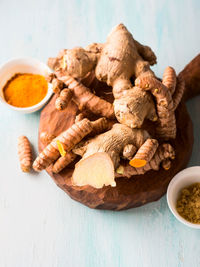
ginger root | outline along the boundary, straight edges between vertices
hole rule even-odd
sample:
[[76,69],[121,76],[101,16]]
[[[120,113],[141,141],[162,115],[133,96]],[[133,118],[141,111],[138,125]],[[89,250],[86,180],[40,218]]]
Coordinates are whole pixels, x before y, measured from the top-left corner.
[[89,185],[95,188],[101,188],[105,185],[106,186],[110,185],[114,188],[116,186],[114,168],[113,163],[111,159],[107,153],[103,152],[99,152],[84,159],[80,161],[75,165],[75,169],[72,177],[72,181],[73,185],[80,186]]
[[139,128],[141,127],[143,123],[145,118],[146,118],[152,121],[157,121],[158,118],[156,112],[155,105],[152,98],[151,94],[138,87],[133,87],[133,88],[124,92],[125,93],[120,96],[120,98],[116,98],[114,102],[115,113],[116,117],[119,122],[128,126],[132,128]]
[[[125,147],[127,148],[127,145],[131,144],[136,147],[136,149],[140,148],[150,136],[147,131],[140,129],[132,129],[128,126],[117,123],[113,125],[112,129],[102,134],[98,135],[94,138],[90,140],[83,146],[73,150],[74,154],[79,154],[82,158],[75,166],[75,170],[72,179],[74,185],[90,185],[97,188],[101,188],[105,185],[111,184],[110,185],[115,187],[113,170],[114,170],[118,167],[120,160],[120,156],[123,152]],[[95,169],[98,170],[95,174]]]
[[31,168],[32,162],[32,151],[30,143],[27,137],[25,136],[20,136],[18,139],[18,153],[20,164],[21,170],[24,172],[29,172]]
[[113,104],[115,116],[119,122],[134,128],[140,128],[145,118],[156,121],[157,117],[154,103],[150,93],[139,88],[135,88],[130,81],[131,77],[137,77],[144,73],[154,77],[154,72],[150,69],[150,65],[156,64],[156,57],[150,47],[144,46],[135,40],[131,34],[123,24],[119,24],[112,30],[107,39],[106,43],[102,44],[95,43],[88,45],[85,49],[78,47],[62,51],[57,58],[49,58],[48,65],[53,68],[58,79],[64,82],[66,86],[73,90],[74,95],[73,98],[78,105],[80,110],[84,108],[88,109],[94,113],[109,118],[114,118],[113,109],[112,105],[94,95],[85,87],[74,79],[83,79],[89,72],[94,71],[98,80],[104,82],[113,87],[113,93],[115,100]]
[[136,146],[132,144],[127,144],[129,145],[125,145],[123,151],[123,157],[126,159],[131,160],[133,156],[136,152],[137,151],[137,147]]
[[149,93],[141,90],[140,88],[134,88],[130,80],[131,76],[137,77],[143,73],[155,76],[154,75],[150,68],[150,64],[156,64],[156,57],[152,50],[149,47],[141,45],[139,42],[135,41],[133,37],[123,24],[118,24],[111,32],[108,36],[107,40],[102,49],[96,65],[95,72],[97,79],[104,82],[113,87],[113,94],[115,99],[114,103],[114,109],[117,120],[121,123],[129,126],[133,128],[140,128],[145,118],[155,121],[157,118],[154,104]]
[[[176,155],[171,145],[167,144],[160,145],[156,139],[152,139],[148,132],[142,128],[145,119],[155,122],[156,130],[154,138],[159,137],[161,141],[176,138],[176,124],[175,111],[183,96],[185,87],[184,82],[181,77],[177,78],[175,70],[170,66],[165,69],[162,82],[158,80],[149,66],[156,63],[156,57],[150,47],[141,44],[135,40],[132,35],[123,24],[119,24],[109,34],[105,43],[93,43],[84,48],[79,47],[62,50],[56,58],[50,58],[48,64],[55,72],[49,76],[49,80],[53,85],[53,90],[58,96],[55,103],[58,110],[64,110],[70,101],[74,101],[81,113],[76,117],[74,125],[54,139],[40,154],[34,163],[34,169],[41,170],[53,164],[52,171],[57,173],[75,159],[76,155],[82,156],[81,160],[76,164],[72,179],[73,184],[79,186],[89,185],[98,188],[109,185],[116,186],[115,177],[115,172],[119,166],[120,158],[128,159],[131,166],[127,168],[135,174],[142,174],[151,169],[158,170],[160,165],[167,171],[171,166],[171,161]],[[112,87],[114,100],[112,104],[95,95],[94,91],[83,85],[80,81],[95,74],[98,80]],[[91,121],[85,118],[88,111],[101,117],[97,121]],[[63,147],[65,154],[61,153],[62,157],[59,157],[59,142]],[[119,123],[114,124],[106,119],[115,119],[115,116]]]

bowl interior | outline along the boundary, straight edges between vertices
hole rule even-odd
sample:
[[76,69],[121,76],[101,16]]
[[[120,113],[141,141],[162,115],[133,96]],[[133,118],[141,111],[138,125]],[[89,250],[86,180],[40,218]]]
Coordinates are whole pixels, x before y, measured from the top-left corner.
[[179,197],[182,189],[191,185],[195,183],[200,183],[200,167],[198,166],[196,167],[194,167],[188,168],[178,173],[172,180],[169,185],[167,192],[167,199],[169,207],[177,219],[187,225],[196,228],[200,228],[200,224],[194,224],[189,222],[179,215],[179,214],[176,209],[176,204]]
[[[20,73],[26,73],[39,74],[45,76],[50,72],[50,69],[43,63],[35,59],[29,58],[22,58],[18,59],[15,59],[10,61],[3,65],[0,69],[0,96],[3,101],[4,102],[8,105],[12,107],[13,107],[6,102],[4,98],[3,89],[9,79],[11,79],[15,74]],[[51,93],[52,93],[51,89],[51,85],[49,85],[47,95],[45,96],[45,100],[50,97]],[[20,108],[14,107],[14,109],[28,109],[26,108]],[[33,107],[28,107],[29,109]],[[39,103],[35,105],[35,106],[39,104]]]

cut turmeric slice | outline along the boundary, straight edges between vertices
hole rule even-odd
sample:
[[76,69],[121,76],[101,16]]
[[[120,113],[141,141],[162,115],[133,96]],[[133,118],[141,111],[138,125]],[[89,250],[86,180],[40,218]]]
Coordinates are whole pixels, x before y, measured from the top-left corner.
[[57,146],[61,156],[64,157],[66,154],[66,152],[62,143],[58,140],[56,141],[57,145]]
[[143,167],[146,165],[147,161],[146,160],[134,158],[135,159],[130,160],[129,163],[132,167],[138,168]]
[[64,54],[63,58],[62,62],[63,60],[62,64],[62,68],[65,69],[66,67],[66,54],[65,56]]

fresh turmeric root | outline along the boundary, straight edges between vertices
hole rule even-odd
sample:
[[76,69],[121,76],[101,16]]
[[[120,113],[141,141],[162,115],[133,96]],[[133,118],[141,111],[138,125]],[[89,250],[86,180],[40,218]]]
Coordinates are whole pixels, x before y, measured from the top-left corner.
[[41,142],[45,145],[48,145],[56,136],[47,132],[41,132],[40,137]]
[[171,160],[170,159],[166,159],[162,161],[162,165],[163,169],[168,170],[171,168]]
[[[60,152],[61,156],[54,164],[52,170],[54,173],[58,173],[62,170],[68,165],[75,159],[77,155],[72,152],[65,152],[67,153],[63,156],[62,157],[62,152],[61,154]],[[93,128],[90,134],[88,135],[93,136],[94,136],[103,132],[109,129],[110,125],[106,119],[107,118],[101,118],[95,121],[91,121],[92,128]],[[79,146],[80,143],[78,143],[77,147]]]
[[56,109],[61,110],[65,109],[67,106],[69,102],[72,98],[73,95],[72,90],[71,90],[67,88],[65,89],[63,89],[60,93],[58,98],[56,99],[55,104]]
[[68,152],[78,143],[89,133],[92,131],[92,126],[89,120],[87,119],[83,119],[83,120],[77,123],[72,125],[70,128],[63,132],[61,134],[51,141],[51,143],[44,148],[44,149],[39,155],[34,162],[33,165],[34,170],[39,171],[40,171],[46,168],[51,165],[54,161],[58,159],[60,154],[58,148],[57,144],[57,140],[63,144],[65,150]]
[[67,152],[65,156],[58,158],[56,162],[54,164],[52,168],[53,173],[59,173],[61,171],[73,161],[74,161],[77,155],[72,152]]
[[20,136],[18,139],[18,153],[21,169],[24,172],[29,172],[31,168],[32,162],[32,152],[30,143],[27,137],[25,136]]
[[164,144],[160,146],[152,159],[148,164],[143,167],[143,170],[138,168],[136,172],[138,173],[136,174],[142,174],[147,171],[152,169],[155,170],[159,170],[160,164],[160,163],[166,159],[172,159],[172,161],[175,157],[175,152],[173,148],[170,144]]
[[152,170],[158,171],[160,168],[160,164],[165,170],[169,170],[171,167],[171,160],[175,159],[175,152],[173,148],[170,144],[163,144],[159,146],[151,160],[143,167],[138,168],[134,168],[134,167],[130,169],[124,173],[124,170],[123,166],[120,166],[117,170],[117,172],[116,177],[120,177],[126,175],[126,177],[131,177],[134,175],[142,175],[146,173],[147,171]]
[[75,119],[75,123],[76,123],[84,119],[85,117],[86,116],[82,113],[78,113],[80,114],[76,115]]
[[66,152],[62,143],[58,140],[56,140],[57,145],[59,153],[60,153],[61,157],[64,157],[65,156],[67,152]]
[[[110,130],[115,122],[112,120],[108,120],[104,117],[102,118],[100,118],[94,121],[91,121],[93,129],[91,133],[90,132],[89,136],[94,136],[98,134],[102,133],[108,130]],[[79,113],[75,118],[75,123],[82,120],[82,119],[86,117],[87,116],[83,113]]]
[[176,125],[175,114],[174,112],[179,104],[183,96],[185,89],[185,85],[184,80],[179,76],[177,80],[175,70],[171,67],[167,67],[164,72],[163,79],[162,83],[154,77],[147,75],[142,75],[138,77],[135,81],[136,86],[138,86],[146,90],[150,90],[156,99],[157,105],[157,112],[159,118],[157,124],[157,133],[158,137],[165,139],[174,138],[176,137]]
[[157,140],[155,139],[147,139],[144,144],[140,147],[135,156],[130,160],[129,164],[134,167],[137,168],[143,167],[151,160],[155,153],[159,145]]
[[54,78],[53,79],[51,82],[52,84],[52,89],[55,94],[60,94],[61,91],[64,87],[64,83],[59,80],[60,79]]
[[78,106],[80,110],[82,110],[86,109],[97,115],[112,119],[116,118],[115,117],[113,107],[114,106],[110,103],[93,94],[89,89],[79,82],[72,77],[67,75],[63,75],[61,71],[56,71],[55,73],[60,80],[64,82],[67,87],[73,92],[73,99]]
[[174,110],[174,112],[177,108],[182,98],[185,91],[185,82],[182,78],[181,76],[177,78],[177,86],[173,96]]
[[74,146],[77,144],[86,136],[90,133],[94,133],[92,134],[95,135],[108,129],[109,125],[110,125],[105,118],[101,118],[95,121],[90,121],[86,118],[74,124],[68,129],[52,140],[44,149],[39,155],[34,162],[33,165],[34,170],[39,171],[43,170],[49,166],[58,159],[60,155],[63,156],[63,160],[59,159],[58,162],[54,168],[57,174],[59,168],[65,164],[65,166],[71,162],[69,159],[69,155],[72,155],[72,153],[69,153]]
[[105,118],[99,118],[99,119],[95,121],[91,121],[92,127],[93,129],[89,135],[92,136],[94,136],[104,132],[108,130],[112,127],[112,124],[108,122],[109,121]]
[[168,88],[171,93],[171,95],[173,95],[175,91],[176,87],[176,73],[174,69],[172,67],[168,66],[165,70],[163,76],[163,78],[162,83]]
[[176,136],[176,121],[174,111],[174,106],[172,96],[170,91],[167,87],[154,77],[143,75],[142,75],[135,80],[135,84],[141,88],[145,90],[150,90],[156,99],[158,116],[159,118],[157,124],[157,132],[156,132],[159,137],[165,139],[173,138],[173,140]]
[[182,77],[181,76],[177,78],[176,79],[176,74],[175,70],[171,67],[167,67],[164,72],[163,76],[163,80],[162,82],[170,91],[172,96],[173,102],[173,106],[174,111],[176,110],[182,98],[185,91],[185,83]]

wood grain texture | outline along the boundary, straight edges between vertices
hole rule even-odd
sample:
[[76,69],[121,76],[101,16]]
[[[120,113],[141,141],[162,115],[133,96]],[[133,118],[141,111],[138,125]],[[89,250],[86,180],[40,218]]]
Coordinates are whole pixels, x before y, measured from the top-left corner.
[[[167,206],[165,197],[158,201],[136,209],[119,212],[92,210],[72,200],[61,190],[54,183],[45,172],[38,174],[24,174],[20,172],[17,159],[17,137],[22,134],[27,135],[36,149],[40,112],[26,115],[20,114],[10,110],[0,103],[0,245],[0,267],[7,267],[111,267],[177,267],[200,266],[200,249],[199,242],[200,234],[198,230],[190,229],[179,223],[170,212]],[[153,68],[160,78],[166,66],[171,65],[179,73],[188,62],[200,52],[200,33],[200,2],[196,0],[184,0],[180,1],[166,0],[134,0],[41,0],[28,1],[24,0],[0,0],[0,26],[1,40],[0,65],[12,57],[27,56],[35,57],[45,62],[48,57],[56,55],[58,50],[65,47],[84,46],[94,41],[103,42],[110,29],[117,23],[123,22],[139,41],[151,46],[158,57],[158,64]],[[200,165],[200,104],[200,96],[188,101],[187,105],[194,125],[194,131],[195,141],[189,166]]]
[[[161,168],[158,172],[152,170],[143,175],[137,175],[130,178],[116,178],[117,187],[105,186],[101,189],[96,189],[90,186],[78,187],[72,185],[71,177],[74,170],[74,165],[79,159],[73,162],[61,172],[57,174],[54,174],[51,167],[48,168],[48,172],[52,177],[57,185],[62,189],[73,199],[82,203],[91,208],[114,210],[121,210],[141,206],[147,203],[157,200],[165,194],[169,183],[176,173],[186,167],[191,155],[193,143],[193,128],[191,120],[187,112],[184,101],[178,107],[176,111],[177,131],[177,136],[175,140],[171,141],[176,153],[176,159],[172,163],[172,167],[167,171]],[[56,96],[54,96],[41,113],[39,132],[39,137],[42,132],[48,132],[56,136],[70,127],[74,123],[78,108],[72,101],[65,110],[61,111],[56,110],[55,105]],[[152,137],[155,130],[154,123],[149,123],[150,127],[145,127]],[[39,147],[39,151],[42,151],[45,147],[40,138],[39,138],[38,143]],[[124,167],[125,171],[131,168],[128,163],[122,161],[121,163]],[[96,91],[96,95],[99,95],[98,85],[96,88],[91,83],[91,89]],[[103,85],[100,91],[102,95],[107,86]],[[106,92],[109,92],[107,88]]]

